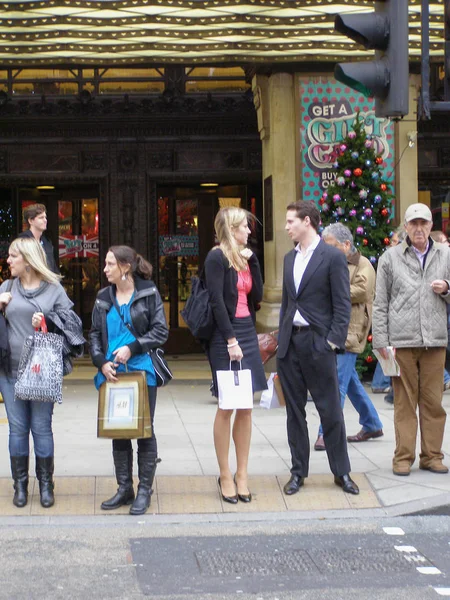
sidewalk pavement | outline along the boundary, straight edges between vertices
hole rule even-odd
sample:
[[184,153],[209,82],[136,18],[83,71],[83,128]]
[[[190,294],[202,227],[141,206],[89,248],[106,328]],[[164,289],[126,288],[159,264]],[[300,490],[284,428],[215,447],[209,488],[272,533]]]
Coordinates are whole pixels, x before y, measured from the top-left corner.
[[[310,517],[337,518],[410,514],[450,505],[450,476],[420,471],[416,462],[409,477],[397,477],[392,474],[392,458],[394,446],[393,407],[385,403],[382,395],[369,393],[383,421],[384,437],[366,442],[349,445],[352,474],[361,491],[359,496],[346,495],[333,482],[325,452],[314,452],[313,447],[320,419],[312,402],[307,408],[311,447],[310,474],[299,494],[287,498],[281,489],[289,477],[290,455],[287,442],[285,409],[265,410],[259,408],[259,397],[255,402],[249,469],[249,484],[254,500],[249,504],[230,505],[222,502],[217,485],[218,472],[213,443],[212,427],[217,405],[209,390],[210,369],[203,356],[189,357],[169,360],[175,376],[173,383],[158,391],[155,427],[162,462],[158,468],[153,499],[148,515],[160,515],[170,519],[197,518],[204,520],[235,519],[234,513],[239,513],[239,519],[306,518]],[[93,370],[87,362],[76,366],[72,375],[65,379],[63,404],[55,407],[54,420],[55,448],[55,506],[44,510],[39,503],[38,485],[32,477],[30,483],[30,503],[20,510],[13,506],[8,447],[8,427],[4,406],[0,403],[0,516],[44,516],[48,518],[101,515],[105,518],[128,513],[128,507],[106,513],[99,508],[101,501],[113,494],[116,488],[111,451],[111,441],[96,438],[97,393],[92,383]],[[358,416],[348,399],[344,411],[348,435],[359,432]],[[450,466],[450,425],[448,422],[444,442],[445,462]],[[443,395],[446,411],[450,409],[450,392]],[[230,455],[231,465],[235,469],[235,460],[231,443]],[[29,474],[35,472],[32,463]]]

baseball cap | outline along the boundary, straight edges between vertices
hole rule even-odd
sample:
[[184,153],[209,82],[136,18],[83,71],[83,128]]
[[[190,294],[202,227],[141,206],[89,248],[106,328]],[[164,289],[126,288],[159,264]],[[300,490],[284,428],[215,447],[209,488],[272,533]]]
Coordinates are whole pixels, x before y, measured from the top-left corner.
[[405,213],[405,222],[407,223],[414,219],[421,219],[432,222],[432,214],[430,208],[426,205],[422,203],[415,203],[410,205],[407,209]]

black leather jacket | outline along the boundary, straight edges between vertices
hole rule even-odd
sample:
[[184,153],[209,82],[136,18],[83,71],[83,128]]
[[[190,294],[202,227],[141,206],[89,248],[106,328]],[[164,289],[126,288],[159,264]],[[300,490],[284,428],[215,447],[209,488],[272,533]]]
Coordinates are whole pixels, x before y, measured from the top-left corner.
[[[135,294],[130,309],[133,328],[133,334],[137,334],[137,340],[129,345],[131,353],[135,355],[148,352],[150,349],[162,346],[166,341],[169,333],[166,321],[162,300],[154,282],[135,277]],[[108,286],[98,292],[92,315],[92,325],[89,335],[90,354],[94,364],[99,370],[107,362],[106,355],[108,346],[107,315],[114,303],[115,293],[115,286]]]

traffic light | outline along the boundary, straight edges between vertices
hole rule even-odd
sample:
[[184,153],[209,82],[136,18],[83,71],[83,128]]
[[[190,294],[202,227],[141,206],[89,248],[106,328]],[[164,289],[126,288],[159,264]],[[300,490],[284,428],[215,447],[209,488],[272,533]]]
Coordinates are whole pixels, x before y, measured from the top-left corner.
[[366,96],[375,98],[375,112],[377,117],[401,117],[408,114],[409,86],[408,0],[385,0],[375,2],[375,12],[366,14],[338,14],[335,18],[335,30],[361,44],[367,49],[375,49],[375,60],[356,63],[337,63],[334,73],[337,80],[362,93]]

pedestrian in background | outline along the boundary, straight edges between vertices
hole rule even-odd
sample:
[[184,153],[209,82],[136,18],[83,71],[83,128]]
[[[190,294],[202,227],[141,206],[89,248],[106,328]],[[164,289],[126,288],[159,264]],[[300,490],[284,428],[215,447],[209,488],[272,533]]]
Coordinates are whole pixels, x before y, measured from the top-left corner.
[[55,252],[52,243],[45,233],[47,229],[47,220],[46,207],[42,204],[34,204],[26,207],[23,212],[23,217],[29,228],[18,235],[19,238],[34,238],[42,246],[46,259],[48,268],[55,273],[59,273],[57,262],[55,258]]
[[393,474],[401,476],[408,476],[415,460],[418,419],[417,409],[419,413],[421,441],[419,468],[436,473],[448,473],[448,468],[443,463],[442,445],[447,414],[442,406],[442,384],[447,340],[447,316],[446,303],[450,302],[450,251],[448,247],[434,241],[430,236],[432,225],[432,213],[426,204],[414,203],[407,208],[404,219],[407,236],[403,242],[385,253],[380,259],[378,268],[373,320],[373,346],[387,359],[387,346],[393,346],[396,351],[396,359],[400,367],[400,377],[393,377],[394,397],[394,418],[396,445],[393,461]]
[[[9,425],[9,451],[15,492],[13,502],[18,508],[27,505],[29,473],[29,438],[31,433],[34,444],[36,474],[39,484],[41,505],[46,509],[54,504],[54,443],[52,427],[52,420],[54,404],[50,402],[14,399],[14,390],[20,358],[26,338],[32,335],[35,329],[40,327],[44,316],[51,331],[49,314],[53,312],[58,313],[71,310],[73,305],[60,283],[60,277],[49,270],[42,246],[33,238],[18,238],[11,243],[7,260],[13,280],[10,292],[6,291],[10,282],[5,280],[0,288],[0,308],[5,310],[10,351],[10,372],[0,371],[0,391],[4,399]],[[82,341],[81,321],[78,321],[78,334]]]
[[284,487],[284,494],[289,495],[297,493],[303,485],[309,471],[310,447],[306,416],[307,390],[309,390],[320,417],[328,460],[335,484],[343,488],[345,493],[358,494],[360,489],[351,478],[344,419],[341,406],[336,364],[336,350],[344,352],[351,311],[349,273],[345,257],[342,252],[321,240],[318,234],[320,222],[320,213],[313,202],[298,201],[287,206],[285,230],[296,245],[284,258],[283,282],[277,357],[277,370],[286,400],[288,442],[292,460],[291,477]]
[[[446,367],[444,370],[444,391],[450,389],[450,374],[448,369],[450,365],[448,364],[450,361],[450,347],[448,344],[446,354]],[[448,246],[449,244],[448,239],[446,235],[443,231],[439,230],[435,230],[430,233],[430,237],[436,242],[444,244]],[[448,332],[450,329],[450,304],[447,304],[447,326]]]
[[137,456],[139,483],[136,497],[133,486],[133,452],[131,439],[112,439],[113,457],[118,488],[115,495],[101,504],[102,510],[112,510],[131,503],[130,514],[135,515],[144,514],[150,505],[154,478],[159,460],[154,425],[157,392],[155,371],[148,352],[163,345],[167,340],[168,332],[162,300],[152,279],[152,265],[132,248],[123,245],[110,247],[106,256],[104,271],[110,285],[99,291],[92,315],[92,326],[89,336],[91,359],[99,371],[94,380],[97,390],[105,381],[118,382],[117,373],[128,371],[146,371],[152,430],[152,437],[137,440]]
[[[349,271],[350,283],[351,315],[344,353],[337,354],[337,369],[339,384],[341,407],[344,407],[345,399],[347,395],[360,417],[359,421],[362,428],[356,435],[346,437],[347,441],[353,443],[362,442],[383,436],[382,423],[375,407],[367,394],[356,370],[357,355],[364,351],[372,320],[372,309],[376,278],[375,271],[369,260],[356,250],[352,234],[349,228],[340,223],[334,223],[324,228],[322,239],[328,244],[343,252],[346,257]],[[314,446],[314,450],[325,450],[322,425],[320,426],[317,440]]]
[[[236,207],[221,208],[216,217],[214,225],[217,239],[219,244],[208,253],[204,264],[206,283],[214,318],[215,327],[207,348],[207,353],[213,377],[213,394],[218,397],[217,377],[215,373],[219,370],[228,370],[232,361],[239,361],[243,369],[251,369],[253,392],[267,389],[266,378],[259,351],[255,323],[255,312],[263,294],[263,282],[257,257],[247,246],[248,237],[251,232],[248,225],[252,215],[243,209]],[[239,500],[249,503],[252,498],[248,486],[248,463],[252,425],[252,409],[237,409],[232,429],[232,433],[236,454],[237,470],[234,480],[229,465],[229,453],[232,410],[224,410],[218,407],[214,423],[214,442],[220,473],[218,482],[223,500],[235,504]]]
[[[392,382],[390,376],[385,376],[381,368],[381,364],[377,362],[372,381],[371,387],[373,393],[385,393],[384,401],[389,404],[393,404],[393,397]],[[389,248],[396,246],[404,240],[406,236],[406,232],[403,226],[399,226],[393,233],[390,240]]]

